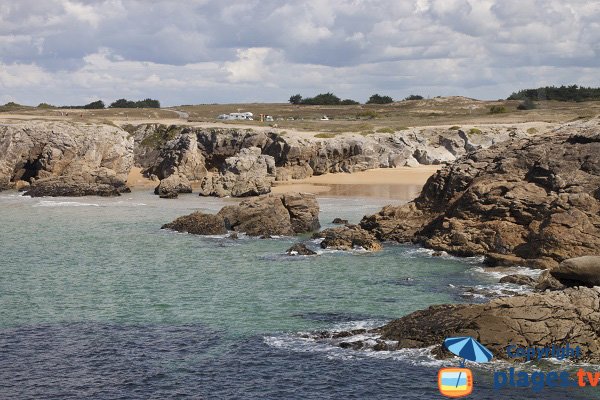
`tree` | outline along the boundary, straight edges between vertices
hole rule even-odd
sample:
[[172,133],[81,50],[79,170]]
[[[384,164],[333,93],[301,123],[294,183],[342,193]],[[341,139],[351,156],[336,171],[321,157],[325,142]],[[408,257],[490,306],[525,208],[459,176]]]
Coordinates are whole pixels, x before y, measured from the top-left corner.
[[82,107],[85,109],[104,109],[105,107],[105,105],[103,101],[101,100],[97,100],[99,101],[92,102]]
[[416,95],[412,94],[408,96],[403,100],[423,100],[424,98],[424,97],[420,95]]
[[37,108],[44,109],[51,109],[56,107],[50,104],[46,103],[43,102],[38,105]]
[[121,99],[114,101],[116,102],[111,103],[110,108],[160,108],[160,102],[157,100],[147,98],[140,101],[130,101],[125,99]]
[[306,98],[302,100],[301,104],[316,105],[340,105],[341,99],[332,93],[329,92],[320,94],[312,98]]
[[378,94],[373,94],[366,103],[367,104],[388,104],[393,102],[393,98],[389,96],[381,96]]
[[360,103],[354,100],[350,99],[345,99],[340,102],[340,105],[356,105],[360,104]]
[[302,96],[299,94],[298,94],[291,96],[289,99],[289,103],[294,104],[296,105],[301,103],[302,101]]
[[109,108],[131,108],[135,107],[135,103],[133,101],[129,101],[123,98],[121,99],[119,99],[114,102],[110,104]]

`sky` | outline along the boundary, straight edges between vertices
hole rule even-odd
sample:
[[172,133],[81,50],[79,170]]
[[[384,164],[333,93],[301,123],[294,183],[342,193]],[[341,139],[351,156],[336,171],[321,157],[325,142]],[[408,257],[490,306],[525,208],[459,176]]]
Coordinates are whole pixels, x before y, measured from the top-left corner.
[[362,102],[375,93],[401,99],[413,93],[427,97],[460,95],[482,99],[505,98],[518,89],[567,84],[600,86],[600,0],[229,0],[42,0],[0,0],[0,105],[10,101],[32,105],[44,102],[56,105],[78,105],[101,99],[107,104],[119,98],[137,100],[149,97],[159,99],[164,106],[211,103],[285,102],[295,93],[308,97],[327,92]]

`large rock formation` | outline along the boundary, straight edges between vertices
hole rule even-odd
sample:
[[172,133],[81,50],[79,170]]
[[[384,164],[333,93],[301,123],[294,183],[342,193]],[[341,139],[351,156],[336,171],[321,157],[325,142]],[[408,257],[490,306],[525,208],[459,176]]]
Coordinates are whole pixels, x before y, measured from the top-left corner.
[[[326,341],[344,348],[394,351],[405,348],[420,348],[433,346],[432,353],[443,358],[452,355],[441,347],[447,337],[471,336],[488,348],[498,359],[509,359],[506,348],[510,345],[522,347],[549,347],[569,344],[572,349],[580,345],[581,356],[577,361],[596,363],[600,362],[600,287],[590,288],[581,287],[542,293],[534,293],[512,297],[506,297],[495,299],[485,304],[461,304],[432,306],[424,310],[414,312],[376,329],[335,332],[321,332],[311,335],[314,339]],[[368,336],[372,340],[364,340]]]
[[208,215],[197,212],[186,216],[180,217],[171,223],[163,225],[162,229],[172,229],[178,231],[204,235],[209,234],[224,233],[228,230],[245,233],[251,236],[291,235],[317,230],[320,226],[318,217],[319,211],[319,206],[314,196],[310,194],[285,194],[283,195],[265,195],[244,200],[236,205],[225,206],[215,215]]
[[600,286],[600,256],[584,256],[565,260],[556,268],[555,268],[550,271],[551,275],[561,281],[571,285],[579,285]]
[[600,142],[600,130],[597,119],[587,122],[563,127],[546,136],[526,139],[516,139],[469,154],[442,169],[429,179],[418,198],[404,206],[383,208],[378,214],[363,218],[360,226],[373,232],[380,240],[413,241],[430,248],[464,256],[485,255],[492,265],[517,264],[543,268],[554,267],[564,259],[586,255],[600,254]]
[[191,184],[185,175],[174,174],[160,181],[159,185],[155,188],[154,193],[159,195],[159,197],[164,198],[177,198],[179,193],[191,193],[192,189]]
[[11,125],[0,125],[0,189],[14,188],[18,181],[30,182],[31,186],[27,194],[34,196],[64,196],[101,195],[115,195],[128,190],[126,186],[127,175],[133,164],[133,140],[126,131],[113,126],[77,123],[37,121],[32,121]]
[[397,342],[396,349],[415,347],[441,346],[445,338],[457,336],[470,336],[475,338],[494,353],[497,358],[507,359],[506,347],[511,344],[522,346],[549,347],[555,345],[569,343],[571,347],[581,346],[582,357],[579,361],[600,363],[600,288],[591,288],[571,288],[561,291],[537,293],[493,300],[486,304],[465,304],[432,306],[425,310],[418,311],[391,322],[380,329],[381,339]]
[[243,148],[237,156],[229,157],[225,160],[218,174],[211,175],[207,176],[202,180],[200,188],[200,195],[207,196],[214,196],[223,197],[227,196],[240,197],[253,196],[270,193],[272,183],[275,178],[275,162],[273,157],[261,154],[261,149],[257,147]]

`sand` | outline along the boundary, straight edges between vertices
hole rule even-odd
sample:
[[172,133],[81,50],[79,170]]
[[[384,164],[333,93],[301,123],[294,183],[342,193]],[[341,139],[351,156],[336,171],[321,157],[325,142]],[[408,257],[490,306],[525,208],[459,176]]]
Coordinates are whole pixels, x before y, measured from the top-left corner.
[[158,182],[147,178],[142,175],[142,168],[136,167],[132,167],[128,176],[127,182],[127,186],[131,188],[137,189],[148,188],[153,188],[157,186]]
[[407,167],[396,168],[374,169],[350,174],[348,173],[327,174],[299,180],[294,180],[283,182],[276,182],[272,189],[272,193],[307,192],[322,196],[365,197],[371,197],[384,198],[409,201],[418,196],[422,187],[430,176],[442,166],[421,166],[413,168]]

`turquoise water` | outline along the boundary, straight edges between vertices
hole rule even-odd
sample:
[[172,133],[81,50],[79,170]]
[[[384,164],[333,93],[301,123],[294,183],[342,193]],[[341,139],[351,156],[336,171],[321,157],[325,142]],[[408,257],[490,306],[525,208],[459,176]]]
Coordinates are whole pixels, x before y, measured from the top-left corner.
[[[4,357],[0,365],[0,393],[11,393],[7,398],[81,398],[84,394],[99,398],[337,398],[341,396],[361,398],[396,398],[409,387],[412,398],[428,398],[436,393],[435,376],[439,363],[413,363],[415,355],[382,357],[328,347],[299,338],[298,333],[316,330],[374,326],[432,304],[464,301],[464,286],[493,287],[498,277],[483,270],[479,260],[431,256],[431,252],[408,245],[386,244],[379,253],[323,251],[316,257],[289,257],[284,251],[298,240],[307,240],[315,251],[319,246],[308,237],[271,239],[203,237],[160,230],[161,225],[194,210],[215,212],[231,201],[188,195],[176,200],[163,200],[141,191],[118,198],[34,199],[3,191],[0,195],[0,224],[2,231],[0,266],[0,350]],[[337,216],[353,222],[391,202],[385,198],[320,198],[322,226]],[[366,384],[377,377],[384,379],[378,389]],[[302,393],[291,388],[306,385]],[[428,379],[412,379],[424,373]]]

